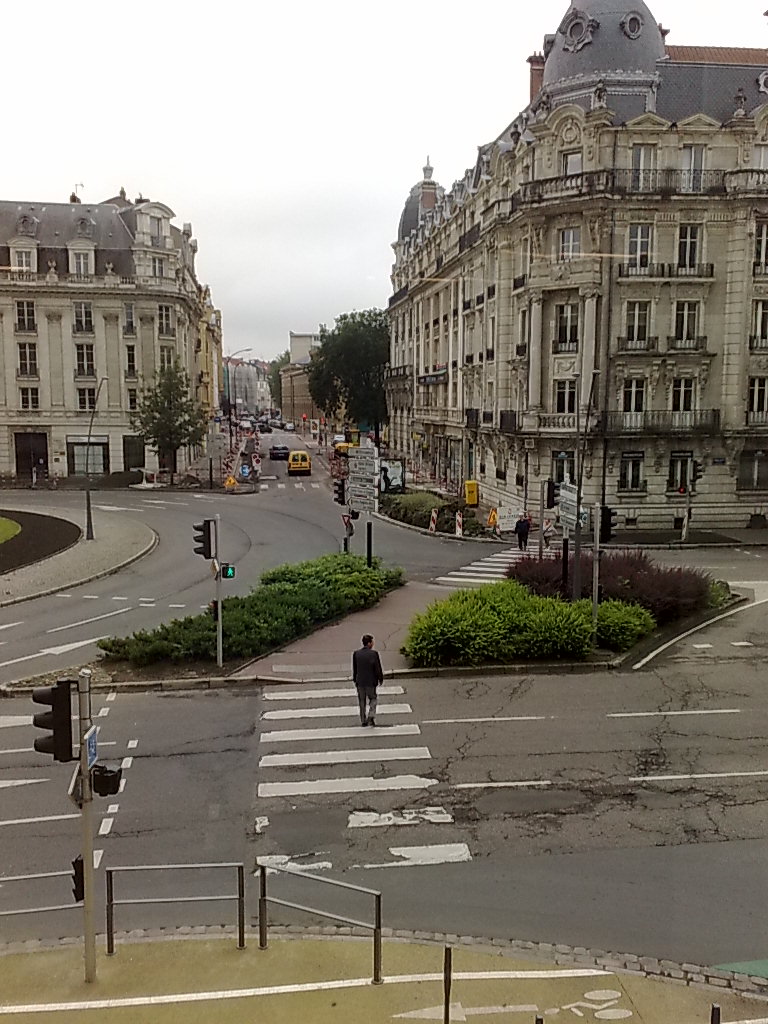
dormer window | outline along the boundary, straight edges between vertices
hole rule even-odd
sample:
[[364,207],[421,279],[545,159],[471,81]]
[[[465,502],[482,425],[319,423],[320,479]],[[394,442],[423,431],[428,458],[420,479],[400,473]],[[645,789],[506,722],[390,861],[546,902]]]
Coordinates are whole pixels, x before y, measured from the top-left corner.
[[69,274],[74,277],[79,278],[85,278],[91,276],[94,272],[94,251],[92,247],[86,247],[81,243],[69,248]]
[[152,257],[152,277],[161,278],[165,277],[165,260],[161,257]]
[[9,246],[10,250],[10,264],[12,272],[18,278],[29,274],[33,274],[37,272],[37,252],[36,243],[30,244],[30,240],[25,240],[27,244],[11,242]]
[[562,172],[563,176],[567,176],[581,174],[583,170],[583,158],[581,149],[562,153]]
[[163,221],[161,217],[153,216],[149,216],[150,228],[150,242],[152,246],[159,247],[163,247]]
[[14,257],[14,265],[17,270],[32,272],[32,250],[16,250]]

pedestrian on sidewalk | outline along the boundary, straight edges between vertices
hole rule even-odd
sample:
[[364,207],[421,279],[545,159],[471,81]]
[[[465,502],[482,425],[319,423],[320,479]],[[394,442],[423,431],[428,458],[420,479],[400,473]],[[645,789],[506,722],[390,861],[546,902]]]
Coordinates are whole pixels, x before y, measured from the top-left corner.
[[519,550],[523,551],[527,551],[529,532],[530,534],[530,522],[525,513],[521,512],[515,526],[514,531],[517,537],[518,541]]
[[549,549],[552,538],[553,539],[555,532],[554,526],[551,519],[548,518],[544,520],[544,524],[542,530],[542,535],[545,549]]
[[378,652],[373,650],[374,636],[365,633],[362,637],[362,647],[358,650],[354,651],[352,661],[353,680],[357,689],[360,712],[361,726],[375,726],[375,718],[377,707],[377,687],[383,680],[383,670]]

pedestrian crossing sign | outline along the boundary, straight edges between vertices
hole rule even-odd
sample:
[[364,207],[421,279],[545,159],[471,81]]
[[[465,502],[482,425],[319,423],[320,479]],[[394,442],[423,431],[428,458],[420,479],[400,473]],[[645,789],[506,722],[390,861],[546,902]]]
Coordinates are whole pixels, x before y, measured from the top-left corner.
[[495,527],[498,522],[498,516],[496,508],[492,508],[489,513],[487,521],[487,527]]
[[236,487],[236,481],[234,477],[230,475],[225,482],[225,487]]

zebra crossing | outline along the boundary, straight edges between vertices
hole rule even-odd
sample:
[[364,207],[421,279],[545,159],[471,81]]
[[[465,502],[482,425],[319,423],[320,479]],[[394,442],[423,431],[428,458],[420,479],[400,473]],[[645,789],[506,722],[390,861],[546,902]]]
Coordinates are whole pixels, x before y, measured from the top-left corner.
[[[538,557],[538,543],[529,543],[528,551],[521,551],[516,547],[492,554],[482,559],[470,563],[433,579],[433,583],[456,588],[467,588],[505,580],[508,568],[514,563],[531,556]],[[549,559],[561,557],[559,549],[550,548],[543,551],[544,557]]]
[[[380,685],[375,727],[361,728],[355,692],[351,687],[276,688],[264,690],[260,723],[257,795],[257,820],[263,823],[259,838],[270,850],[256,858],[258,863],[308,870],[328,869],[335,866],[364,868],[452,863],[472,860],[468,844],[454,841],[454,819],[449,809],[437,805],[421,806],[417,802],[441,781],[430,772],[433,756],[423,739],[402,685]],[[303,854],[282,847],[296,841],[297,813],[311,816],[317,813],[318,798],[328,811],[327,821],[338,822],[335,856],[331,850],[318,851],[309,864],[302,860]],[[354,836],[366,835],[361,863],[350,849]],[[409,832],[418,831],[419,844],[401,845]],[[390,829],[397,829],[398,845],[388,846]],[[372,845],[372,830],[378,838]],[[319,718],[328,724],[317,726]]]

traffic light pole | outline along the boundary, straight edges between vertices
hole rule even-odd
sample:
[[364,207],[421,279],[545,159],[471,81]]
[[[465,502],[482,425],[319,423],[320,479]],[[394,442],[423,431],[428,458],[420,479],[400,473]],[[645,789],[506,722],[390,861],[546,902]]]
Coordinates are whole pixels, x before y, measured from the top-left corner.
[[216,578],[216,596],[215,598],[217,606],[217,664],[218,668],[223,668],[223,635],[222,612],[222,579],[220,551],[220,514],[217,513],[215,517],[214,535],[215,539],[215,556],[217,565]]
[[681,542],[686,543],[689,537],[689,527],[691,516],[691,493],[693,481],[693,460],[688,460],[688,470],[686,478],[686,505],[681,534]]
[[600,555],[601,557],[600,539],[602,512],[602,507],[599,502],[594,505],[593,540],[592,594],[593,616],[593,628],[597,630],[599,596]]
[[95,905],[93,821],[93,795],[91,773],[88,763],[88,745],[84,737],[92,725],[90,688],[92,672],[88,669],[81,669],[78,676],[78,705],[80,752],[80,770],[82,789],[81,822],[84,892],[84,945],[85,979],[86,983],[96,982],[96,941],[94,917]]
[[544,514],[546,481],[540,481],[539,510],[539,529],[538,552],[539,561],[543,561],[544,541],[544,537],[543,533],[544,527]]

